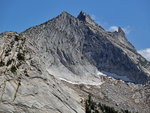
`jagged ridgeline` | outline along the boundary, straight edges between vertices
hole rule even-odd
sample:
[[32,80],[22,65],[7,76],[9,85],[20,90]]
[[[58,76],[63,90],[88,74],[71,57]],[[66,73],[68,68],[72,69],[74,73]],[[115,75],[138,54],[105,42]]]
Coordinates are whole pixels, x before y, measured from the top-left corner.
[[[118,27],[118,31],[112,32],[108,32],[93,21],[89,15],[81,11],[79,15],[75,17],[65,12],[63,12],[58,16],[42,24],[28,29],[19,34],[16,32],[5,32],[0,34],[0,112],[9,113],[81,113],[85,113],[86,109],[85,104],[89,93],[94,98],[94,102],[101,103],[101,108],[105,107],[107,109],[116,110],[121,112],[121,109],[132,112],[148,113],[150,108],[150,88],[149,84],[150,78],[150,63],[138,53],[132,44],[127,39],[124,32],[121,27]],[[99,113],[103,111],[99,109]]]
[[[30,28],[22,33],[23,34],[38,45],[39,50],[37,51],[44,61],[49,68],[49,73],[57,75],[63,78],[72,79],[77,76],[96,76],[99,71],[119,75],[115,77],[127,81],[131,81],[129,82],[144,84],[148,82],[149,78],[150,67],[150,63],[140,55],[138,54],[136,50],[130,42],[126,39],[124,31],[119,27],[118,32],[113,32],[111,33],[106,31],[101,27],[96,24],[90,17],[83,12],[81,12],[77,18],[74,17],[66,12],[63,12],[62,14],[55,18],[45,23],[35,27]],[[141,61],[145,62],[144,65]],[[56,67],[62,69],[56,69]],[[68,76],[66,78],[66,72]]]

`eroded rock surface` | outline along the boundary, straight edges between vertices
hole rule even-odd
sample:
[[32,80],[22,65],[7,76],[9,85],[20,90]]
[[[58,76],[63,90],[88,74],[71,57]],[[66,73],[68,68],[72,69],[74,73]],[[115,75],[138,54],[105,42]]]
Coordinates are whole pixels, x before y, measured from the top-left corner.
[[150,88],[149,84],[150,66],[149,62],[136,52],[136,50],[126,38],[123,31],[120,27],[117,32],[112,32],[114,33],[107,32],[93,21],[90,17],[83,12],[76,18],[66,12],[64,12],[57,17],[51,20],[38,26],[33,27],[19,34],[15,32],[5,32],[0,35],[0,112],[9,113],[82,113],[86,112],[84,103],[89,94],[94,97],[95,101],[103,103],[113,107],[118,110],[123,109],[127,109],[134,112],[148,113],[150,110]]

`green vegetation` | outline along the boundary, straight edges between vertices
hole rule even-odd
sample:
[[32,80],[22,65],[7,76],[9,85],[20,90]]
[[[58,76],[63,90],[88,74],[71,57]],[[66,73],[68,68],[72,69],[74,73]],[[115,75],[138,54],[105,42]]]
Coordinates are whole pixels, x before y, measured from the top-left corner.
[[29,76],[26,70],[24,70],[24,73],[26,77],[30,77]]
[[17,56],[18,61],[19,60],[23,60],[24,61],[25,59],[25,55],[22,53],[18,53]]
[[11,48],[13,48],[13,46],[15,42],[16,41],[11,41],[10,44],[11,44]]
[[19,41],[19,37],[17,36],[15,36],[15,41]]
[[0,61],[0,67],[4,66],[6,64],[2,61]]
[[9,49],[5,52],[5,56],[9,56],[10,54],[11,49]]
[[120,113],[113,108],[114,107],[107,106],[103,104],[99,103],[99,108],[101,109],[102,113]]
[[10,59],[7,63],[6,65],[9,66],[14,60],[15,59]]
[[132,113],[130,111],[121,109],[121,111],[118,111],[113,108],[115,107],[111,107],[104,104],[94,102],[89,94],[88,100],[85,101],[85,112],[88,113]]
[[22,46],[19,46],[20,51],[22,48]]
[[22,42],[22,44],[24,44],[26,39],[27,38],[21,38]]
[[122,110],[121,108],[122,113],[131,113],[131,112],[127,110]]
[[11,70],[12,73],[15,73],[17,69],[15,66],[12,66],[10,70]]
[[94,111],[96,106],[95,105],[95,104],[91,98],[90,94],[88,100],[85,101],[85,107],[86,113],[92,113],[92,109]]

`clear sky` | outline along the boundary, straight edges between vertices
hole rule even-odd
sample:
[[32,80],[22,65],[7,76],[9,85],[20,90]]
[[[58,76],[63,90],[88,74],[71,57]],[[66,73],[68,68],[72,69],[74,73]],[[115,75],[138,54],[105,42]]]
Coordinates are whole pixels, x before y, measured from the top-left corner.
[[143,49],[150,48],[150,0],[0,0],[0,33],[6,31],[16,31],[20,33],[21,32],[28,28],[33,26],[38,25],[50,19],[55,17],[61,13],[62,11],[66,11],[76,17],[79,13],[81,10],[88,14],[100,25],[106,30],[115,30],[117,26],[121,27],[125,30],[128,40],[135,46],[137,50],[141,50]]

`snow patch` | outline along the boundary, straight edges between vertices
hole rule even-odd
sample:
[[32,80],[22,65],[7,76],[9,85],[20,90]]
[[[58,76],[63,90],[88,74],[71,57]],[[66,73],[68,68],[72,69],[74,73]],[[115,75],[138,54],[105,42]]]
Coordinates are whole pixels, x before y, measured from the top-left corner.
[[97,73],[100,77],[100,75],[105,76],[111,77],[117,79],[122,80],[128,82],[132,81],[126,76],[121,76],[113,73],[102,71]]
[[104,83],[99,76],[98,76],[95,74],[99,71],[98,70],[90,65],[85,65],[83,66],[79,65],[75,67],[74,66],[74,70],[76,70],[76,72],[79,71],[79,75],[77,75],[68,70],[65,66],[61,65],[62,66],[51,66],[51,67],[46,69],[48,73],[54,76],[56,77],[54,78],[61,79],[59,80],[65,81],[72,84],[77,84],[92,85],[98,86]]
[[71,84],[73,84],[78,85],[76,84],[80,85],[79,84],[89,85],[93,85],[98,86],[103,84],[105,82],[101,82],[89,81],[70,81],[66,79],[62,78],[58,78],[61,80],[67,82]]
[[99,71],[98,73],[97,71],[97,75],[100,75],[107,76],[107,75]]

